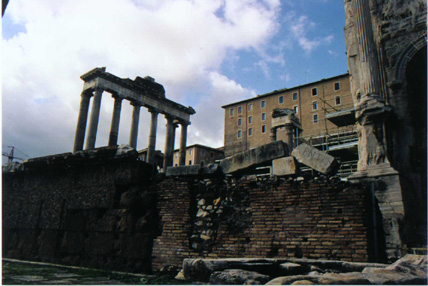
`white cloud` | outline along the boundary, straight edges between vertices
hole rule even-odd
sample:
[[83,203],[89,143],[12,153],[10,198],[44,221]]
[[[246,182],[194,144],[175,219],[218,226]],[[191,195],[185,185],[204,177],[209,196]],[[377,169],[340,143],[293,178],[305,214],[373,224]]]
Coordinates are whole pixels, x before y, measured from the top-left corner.
[[297,41],[300,47],[307,53],[311,53],[313,50],[322,45],[327,45],[331,43],[335,36],[330,35],[323,37],[315,36],[317,37],[312,37],[308,36],[309,32],[316,27],[316,23],[312,22],[307,16],[303,15],[297,17],[294,12],[290,12],[286,17],[289,24],[289,28],[292,34]]
[[[3,143],[16,146],[31,156],[38,156],[71,151],[73,142],[82,85],[80,75],[95,67],[107,66],[107,71],[120,77],[151,76],[164,85],[168,98],[195,107],[197,114],[192,118],[193,123],[189,130],[189,142],[216,145],[223,140],[218,131],[223,125],[221,105],[253,94],[235,82],[231,81],[218,72],[222,62],[239,50],[261,50],[277,31],[278,25],[276,19],[280,6],[279,0],[165,0],[161,1],[147,0],[76,0],[72,1],[38,0],[29,1],[16,0],[9,3],[6,13],[16,24],[25,26],[25,31],[2,41],[3,119]],[[97,142],[98,147],[106,144],[111,120],[112,100],[106,92],[103,98]],[[127,143],[131,108],[124,101],[118,143]],[[148,114],[142,111],[140,125],[139,148],[145,148],[147,143],[147,132]],[[157,149],[163,149],[163,123],[159,121]]]

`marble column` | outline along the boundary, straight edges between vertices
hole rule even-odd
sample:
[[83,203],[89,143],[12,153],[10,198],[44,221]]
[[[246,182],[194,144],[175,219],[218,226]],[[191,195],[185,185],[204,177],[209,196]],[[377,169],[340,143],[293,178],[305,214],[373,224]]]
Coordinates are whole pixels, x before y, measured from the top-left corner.
[[181,135],[180,140],[179,159],[179,166],[184,166],[186,163],[186,149],[187,135],[187,131],[188,123],[182,122],[181,122]]
[[290,153],[294,148],[294,128],[293,124],[285,124],[286,138],[286,139],[289,149]]
[[167,121],[166,130],[165,149],[164,154],[165,152],[164,163],[164,171],[168,167],[173,165],[173,155],[174,149],[175,133],[174,118],[167,116],[166,117]]
[[149,111],[151,114],[151,121],[149,139],[147,158],[146,162],[151,163],[149,164],[155,165],[155,149],[156,143],[157,125],[158,111],[154,109],[150,109]]
[[88,113],[90,98],[92,95],[92,93],[87,91],[83,91],[81,95],[80,109],[79,112],[77,125],[75,135],[75,139],[73,151],[74,152],[83,150],[84,139],[85,137],[86,128]]
[[96,148],[95,147],[96,138],[99,119],[100,108],[101,104],[101,99],[103,91],[102,89],[96,89],[94,93],[92,109],[91,110],[90,120],[88,134],[87,141],[85,146],[85,150],[88,150]]
[[122,98],[120,97],[116,94],[113,95],[114,101],[114,105],[110,132],[108,145],[111,146],[116,146],[117,144],[119,127],[120,117],[121,110]]
[[271,142],[277,141],[277,128],[275,127],[273,128],[271,128],[270,132],[270,136]]
[[132,148],[136,149],[137,147],[138,127],[139,123],[140,110],[141,106],[136,103],[134,103],[132,102],[133,107],[132,118],[131,127],[130,131],[129,144]]

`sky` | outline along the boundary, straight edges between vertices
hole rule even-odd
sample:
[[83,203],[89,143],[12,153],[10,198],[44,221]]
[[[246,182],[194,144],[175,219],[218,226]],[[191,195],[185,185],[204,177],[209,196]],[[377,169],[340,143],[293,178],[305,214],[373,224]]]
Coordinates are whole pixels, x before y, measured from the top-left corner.
[[[24,159],[68,152],[72,152],[83,83],[79,76],[96,67],[106,67],[106,71],[122,78],[151,76],[166,89],[166,97],[183,105],[193,107],[196,111],[188,128],[187,144],[201,144],[217,148],[223,146],[224,126],[224,111],[221,106],[280,89],[289,88],[347,72],[346,51],[343,29],[345,24],[343,1],[337,0],[119,0],[11,0],[2,19],[1,67],[2,93],[2,150],[7,153],[12,145],[19,151],[15,155]],[[114,100],[109,93],[103,92],[96,147],[107,146]],[[129,102],[122,102],[118,144],[128,144],[132,110]],[[141,108],[137,149],[147,148],[151,113]],[[165,118],[159,115],[156,149],[163,151],[165,135]],[[178,128],[175,143],[177,149],[180,141]]]

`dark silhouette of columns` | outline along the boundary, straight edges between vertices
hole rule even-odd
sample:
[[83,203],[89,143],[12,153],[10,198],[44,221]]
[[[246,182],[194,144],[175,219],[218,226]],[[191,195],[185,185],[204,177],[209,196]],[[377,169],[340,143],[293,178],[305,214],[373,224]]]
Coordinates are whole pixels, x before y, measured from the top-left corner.
[[111,124],[111,126],[108,145],[111,146],[116,146],[117,144],[119,127],[120,117],[121,110],[122,98],[120,97],[116,94],[115,93],[112,97],[114,98],[114,106]]
[[103,91],[102,89],[96,89],[94,93],[92,109],[91,110],[90,121],[89,126],[88,135],[85,147],[86,151],[87,150],[95,148],[96,137],[98,125],[101,102],[101,99]]
[[180,122],[181,126],[180,146],[179,153],[179,166],[184,166],[186,162],[186,149],[187,135],[187,131],[188,123],[182,122]]
[[154,165],[155,163],[155,149],[156,143],[157,123],[158,114],[157,110],[153,109],[148,109],[151,114],[151,121],[149,137],[149,142],[147,154],[147,158],[146,162],[147,162]]
[[85,137],[86,128],[88,113],[90,98],[92,95],[92,93],[85,91],[81,93],[81,99],[79,112],[77,125],[75,135],[75,139],[73,151],[74,152],[83,150],[84,139]]

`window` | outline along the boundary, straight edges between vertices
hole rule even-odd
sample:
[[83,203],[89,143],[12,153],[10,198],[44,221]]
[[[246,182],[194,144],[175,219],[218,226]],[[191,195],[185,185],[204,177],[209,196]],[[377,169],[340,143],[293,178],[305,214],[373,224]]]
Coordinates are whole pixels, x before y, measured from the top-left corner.
[[262,125],[262,133],[266,133],[266,125]]
[[248,135],[251,136],[252,136],[252,128],[249,128],[248,131]]
[[313,123],[318,123],[318,114],[314,114],[313,117]]
[[189,149],[189,155],[192,155],[192,149]]
[[202,149],[201,151],[201,155],[204,156],[205,156],[205,150]]
[[200,164],[201,167],[205,166],[204,165],[204,161],[201,161]]
[[264,100],[262,101],[261,102],[261,108],[265,108],[266,106],[266,101]]
[[248,111],[252,111],[253,104],[251,102],[248,106]]
[[279,103],[282,104],[284,102],[284,98],[285,97],[281,96],[279,98]]
[[248,119],[248,123],[251,124],[252,122],[252,116],[249,116]]
[[238,114],[242,113],[242,106],[239,106],[238,109]]
[[335,101],[336,105],[341,105],[341,97],[340,96],[336,96]]
[[189,160],[189,165],[192,165],[192,160]]
[[211,159],[212,158],[214,157],[214,153],[212,151],[210,154]]
[[312,91],[312,96],[316,96],[317,94],[317,88],[313,88]]
[[230,111],[230,116],[233,116],[234,114],[234,108],[231,108]]
[[316,102],[315,100],[312,104],[312,108],[313,110],[317,110],[318,108],[317,100]]
[[293,93],[293,98],[292,96],[293,100],[297,100],[298,98],[298,93]]
[[238,120],[238,126],[241,126],[242,124],[242,120],[240,117]]
[[337,82],[335,83],[334,84],[334,90],[336,91],[340,89],[340,84],[341,83]]
[[296,105],[292,107],[294,108],[293,109],[296,114],[298,113],[298,106]]
[[239,129],[237,134],[238,138],[241,138],[242,136],[242,131],[240,130]]
[[262,113],[261,118],[262,121],[265,121],[266,119],[266,113]]

